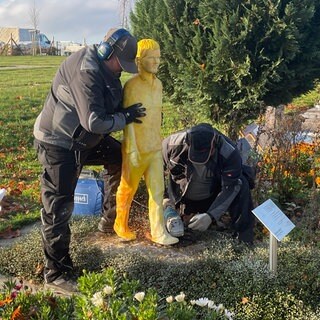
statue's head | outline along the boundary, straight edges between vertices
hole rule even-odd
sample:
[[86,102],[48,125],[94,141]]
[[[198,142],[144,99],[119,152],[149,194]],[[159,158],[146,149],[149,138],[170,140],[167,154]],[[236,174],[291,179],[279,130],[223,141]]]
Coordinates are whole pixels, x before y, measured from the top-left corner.
[[157,72],[160,64],[160,48],[159,43],[152,39],[143,39],[138,42],[138,47],[137,51],[136,60],[138,67],[139,71],[143,70],[150,73],[154,73],[153,74]]

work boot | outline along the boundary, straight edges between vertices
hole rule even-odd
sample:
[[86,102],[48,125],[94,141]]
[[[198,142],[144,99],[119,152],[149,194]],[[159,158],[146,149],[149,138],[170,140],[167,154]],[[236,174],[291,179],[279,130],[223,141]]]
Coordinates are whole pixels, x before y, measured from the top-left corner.
[[114,233],[114,229],[113,227],[114,223],[113,222],[111,223],[107,221],[104,217],[102,217],[99,222],[98,226],[98,230],[101,232],[106,233]]
[[62,275],[58,277],[58,278],[51,282],[45,283],[44,288],[46,290],[50,290],[57,294],[61,294],[70,296],[78,293],[77,284],[76,282],[70,279],[69,279],[63,275]]

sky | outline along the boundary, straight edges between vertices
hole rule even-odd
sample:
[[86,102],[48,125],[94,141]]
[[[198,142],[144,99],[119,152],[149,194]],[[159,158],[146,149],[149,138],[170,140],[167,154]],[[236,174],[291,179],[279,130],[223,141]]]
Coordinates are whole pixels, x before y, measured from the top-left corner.
[[79,43],[83,43],[85,38],[86,44],[100,43],[109,28],[120,27],[122,21],[119,0],[0,0],[0,27],[10,27],[33,28],[31,9],[35,8],[38,13],[38,29],[47,36],[49,40],[60,41],[71,41]]

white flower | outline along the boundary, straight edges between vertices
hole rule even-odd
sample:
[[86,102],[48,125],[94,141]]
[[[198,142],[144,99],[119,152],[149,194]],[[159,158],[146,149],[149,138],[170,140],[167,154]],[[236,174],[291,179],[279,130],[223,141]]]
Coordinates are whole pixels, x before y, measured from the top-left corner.
[[230,320],[232,320],[233,313],[232,313],[226,309],[225,310],[225,316]]
[[217,307],[214,303],[214,301],[210,300],[208,301],[208,305],[207,305],[209,309],[216,309]]
[[142,302],[145,296],[145,293],[143,292],[139,292],[135,294],[134,297],[134,298],[140,302]]
[[191,300],[190,303],[191,305],[195,305],[196,304],[196,300]]
[[207,299],[209,298],[201,298],[197,300],[196,299],[195,304],[201,307],[203,307],[207,305],[209,300]]
[[100,291],[96,293],[95,293],[91,299],[91,302],[97,307],[102,307],[104,306],[104,302],[102,292]]
[[173,296],[170,296],[166,298],[167,303],[172,303],[173,301]]
[[224,310],[224,308],[223,304],[219,304],[216,309],[216,311],[219,311],[217,312],[222,311]]
[[175,300],[178,302],[183,302],[185,298],[185,295],[182,291],[179,295],[175,296]]
[[103,294],[104,293],[107,295],[111,295],[113,292],[113,288],[110,286],[106,285],[103,290]]

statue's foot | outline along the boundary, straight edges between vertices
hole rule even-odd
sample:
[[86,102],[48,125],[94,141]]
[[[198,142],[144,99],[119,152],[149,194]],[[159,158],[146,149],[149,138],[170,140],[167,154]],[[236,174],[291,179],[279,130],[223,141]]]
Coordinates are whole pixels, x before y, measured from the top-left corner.
[[128,228],[119,227],[120,226],[115,223],[114,226],[114,230],[119,237],[127,241],[135,240],[136,238],[136,234],[127,227]]
[[154,242],[163,245],[171,245],[175,244],[179,242],[179,239],[175,237],[174,237],[169,234],[168,234],[165,233],[160,236],[152,236],[151,239]]

